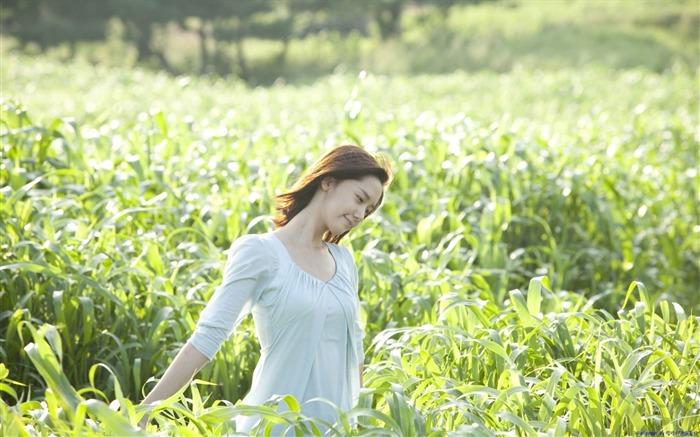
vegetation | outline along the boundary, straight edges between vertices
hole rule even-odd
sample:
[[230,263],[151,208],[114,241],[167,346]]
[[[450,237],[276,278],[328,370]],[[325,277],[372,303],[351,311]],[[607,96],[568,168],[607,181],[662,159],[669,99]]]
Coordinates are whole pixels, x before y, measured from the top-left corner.
[[[296,400],[284,396],[261,408],[237,404],[247,390],[259,352],[248,320],[190,386],[155,408],[137,405],[189,336],[204,305],[219,282],[226,250],[239,235],[270,229],[271,197],[328,147],[353,141],[389,157],[397,174],[382,208],[348,238],[359,266],[363,320],[367,331],[365,387],[360,405],[342,416],[335,435],[445,436],[450,435],[636,435],[647,432],[700,433],[700,271],[697,67],[683,59],[681,49],[652,69],[642,48],[626,65],[587,62],[563,66],[541,54],[505,69],[402,75],[338,72],[303,86],[279,83],[268,88],[250,87],[234,78],[178,76],[127,66],[95,65],[80,57],[67,64],[14,51],[3,53],[0,151],[0,430],[3,435],[224,435],[232,431],[232,417],[260,412],[267,420],[258,431],[277,423],[311,435],[319,423],[300,416]],[[141,415],[154,408],[155,422],[144,432],[134,428]],[[424,29],[417,25],[402,28],[405,43]],[[492,4],[473,9],[475,16],[493,14]],[[652,40],[661,34],[636,30]],[[286,404],[290,411],[276,412],[278,403]],[[504,12],[502,22],[517,20]]]
[[167,52],[182,51],[182,39],[196,40],[196,49],[185,54],[186,64],[193,61],[198,65],[185,65],[188,72],[227,74],[233,73],[247,81],[252,80],[245,43],[251,40],[262,40],[274,54],[266,60],[280,68],[284,67],[290,42],[331,32],[340,35],[352,33],[367,36],[371,25],[382,41],[401,35],[401,16],[407,8],[420,11],[418,15],[438,13],[444,16],[450,6],[457,4],[463,5],[486,0],[394,0],[347,2],[331,2],[320,0],[291,1],[287,0],[250,0],[243,2],[232,2],[223,0],[183,1],[175,3],[165,0],[147,0],[129,3],[118,0],[65,0],[60,2],[41,0],[18,0],[4,3],[0,9],[0,21],[3,34],[13,36],[23,48],[45,52],[53,47],[67,48],[69,57],[74,57],[80,44],[101,43],[108,41],[125,43],[133,48],[138,62],[145,63],[174,72],[183,65],[174,66]]
[[180,74],[238,78],[251,85],[269,85],[276,82],[309,83],[316,78],[340,71],[386,73],[450,73],[456,70],[488,70],[506,72],[519,66],[531,69],[577,68],[592,64],[613,68],[645,68],[660,73],[675,63],[695,70],[699,65],[698,45],[700,18],[696,2],[688,0],[656,0],[591,2],[587,0],[548,1],[545,8],[541,1],[393,0],[331,2],[319,0],[292,1],[264,0],[241,2],[218,0],[173,3],[168,0],[147,0],[126,3],[121,0],[88,0],[20,0],[0,5],[0,30],[4,49],[39,54],[66,62],[81,59],[95,64],[123,67],[144,66]]

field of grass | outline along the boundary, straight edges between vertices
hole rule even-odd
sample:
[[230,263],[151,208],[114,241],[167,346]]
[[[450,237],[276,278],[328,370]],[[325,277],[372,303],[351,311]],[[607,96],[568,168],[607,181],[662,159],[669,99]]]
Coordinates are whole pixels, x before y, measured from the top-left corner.
[[[358,407],[342,416],[336,435],[438,436],[443,435],[636,435],[647,432],[700,433],[700,265],[697,72],[678,65],[659,74],[645,69],[612,70],[593,66],[549,71],[521,67],[504,74],[459,72],[437,76],[333,75],[306,86],[246,87],[234,81],[168,76],[135,69],[105,68],[77,62],[68,65],[9,53],[3,56],[0,189],[0,356],[1,428],[3,435],[129,435],[147,408],[136,406],[188,337],[205,303],[219,282],[226,249],[238,235],[270,229],[271,197],[329,146],[352,142],[386,155],[397,173],[383,207],[347,239],[359,265],[367,357],[364,394]],[[313,433],[314,421],[301,419],[294,399],[277,399],[291,408],[286,412],[236,405],[248,388],[259,352],[248,320],[183,393],[156,407],[161,413],[147,431],[164,435],[225,435],[235,414],[263,413],[270,424],[283,423],[300,432]]]

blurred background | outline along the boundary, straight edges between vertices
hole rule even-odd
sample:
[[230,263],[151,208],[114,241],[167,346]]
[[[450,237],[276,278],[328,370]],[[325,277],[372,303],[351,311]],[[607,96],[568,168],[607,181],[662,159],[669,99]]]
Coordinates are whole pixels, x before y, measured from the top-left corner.
[[[178,351],[220,280],[226,250],[239,235],[268,231],[273,196],[330,146],[352,142],[388,156],[396,176],[382,208],[348,239],[358,262],[369,388],[379,391],[371,406],[405,425],[406,410],[423,429],[448,429],[459,435],[517,435],[528,422],[543,435],[633,435],[648,431],[687,431],[698,416],[698,315],[700,311],[700,133],[699,126],[700,8],[699,0],[335,0],[0,0],[0,398],[14,405],[7,415],[0,401],[0,430],[33,429],[36,435],[81,435],[84,425],[65,422],[85,396],[112,399],[120,393],[137,403],[149,378],[159,377]],[[240,399],[248,390],[259,352],[250,318],[200,377],[218,384],[198,386],[203,399]],[[129,435],[109,426],[113,411],[104,404],[105,434]],[[44,346],[41,359],[27,355],[30,341]],[[40,372],[60,364],[55,380]],[[62,409],[53,408],[55,396],[67,396]],[[186,434],[174,420],[169,434]],[[381,427],[358,433],[388,435]],[[393,435],[421,435],[407,427]]]
[[206,75],[235,78],[253,86],[286,83],[308,83],[326,74],[367,70],[379,74],[447,73],[458,70],[506,72],[516,67],[551,69],[600,64],[604,67],[625,69],[639,67],[658,73],[678,65],[692,69],[698,68],[699,2],[692,0],[637,1],[633,0],[371,0],[340,1],[322,0],[99,0],[1,0],[1,52],[18,51],[68,62],[79,58],[91,63],[108,66],[137,66],[166,71],[174,75]]

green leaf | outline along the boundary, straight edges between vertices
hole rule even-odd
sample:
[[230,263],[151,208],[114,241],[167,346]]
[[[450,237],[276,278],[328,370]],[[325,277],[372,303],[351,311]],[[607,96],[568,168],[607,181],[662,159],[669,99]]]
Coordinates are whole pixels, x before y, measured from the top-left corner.
[[520,291],[516,289],[517,290],[511,290],[509,293],[511,300],[511,304],[513,308],[516,312],[519,317],[520,321],[525,328],[530,328],[534,326],[534,321],[529,310],[526,302],[524,297]]
[[549,289],[549,279],[545,276],[539,276],[541,277],[536,277],[530,280],[527,297],[527,307],[529,312],[533,317],[537,317],[541,313],[542,292],[542,288]]

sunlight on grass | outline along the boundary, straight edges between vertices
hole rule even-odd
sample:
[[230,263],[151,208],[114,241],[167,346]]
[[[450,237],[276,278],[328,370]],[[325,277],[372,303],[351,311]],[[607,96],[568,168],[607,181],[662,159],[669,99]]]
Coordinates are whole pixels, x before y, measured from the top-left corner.
[[697,431],[700,418],[699,272],[697,138],[696,74],[679,67],[660,74],[642,70],[608,70],[596,67],[556,71],[517,69],[507,74],[481,73],[389,78],[373,74],[329,76],[308,87],[247,88],[220,80],[179,78],[122,69],[109,70],[78,63],[65,65],[15,55],[0,67],[12,99],[2,102],[0,189],[0,339],[1,428],[6,435],[136,435],[139,417],[153,411],[155,420],[146,431],[163,435],[224,435],[233,431],[233,418],[242,414],[261,414],[260,436],[276,424],[302,434],[319,435],[325,424],[303,417],[294,399],[282,396],[259,408],[234,403],[247,392],[259,351],[248,320],[190,386],[158,406],[138,407],[144,391],[160,375],[187,338],[220,277],[226,250],[238,236],[270,228],[271,196],[286,186],[322,149],[354,140],[389,157],[397,175],[383,207],[348,239],[359,264],[361,311],[366,330],[366,385],[359,406],[343,415],[331,435],[631,435],[645,431]]

